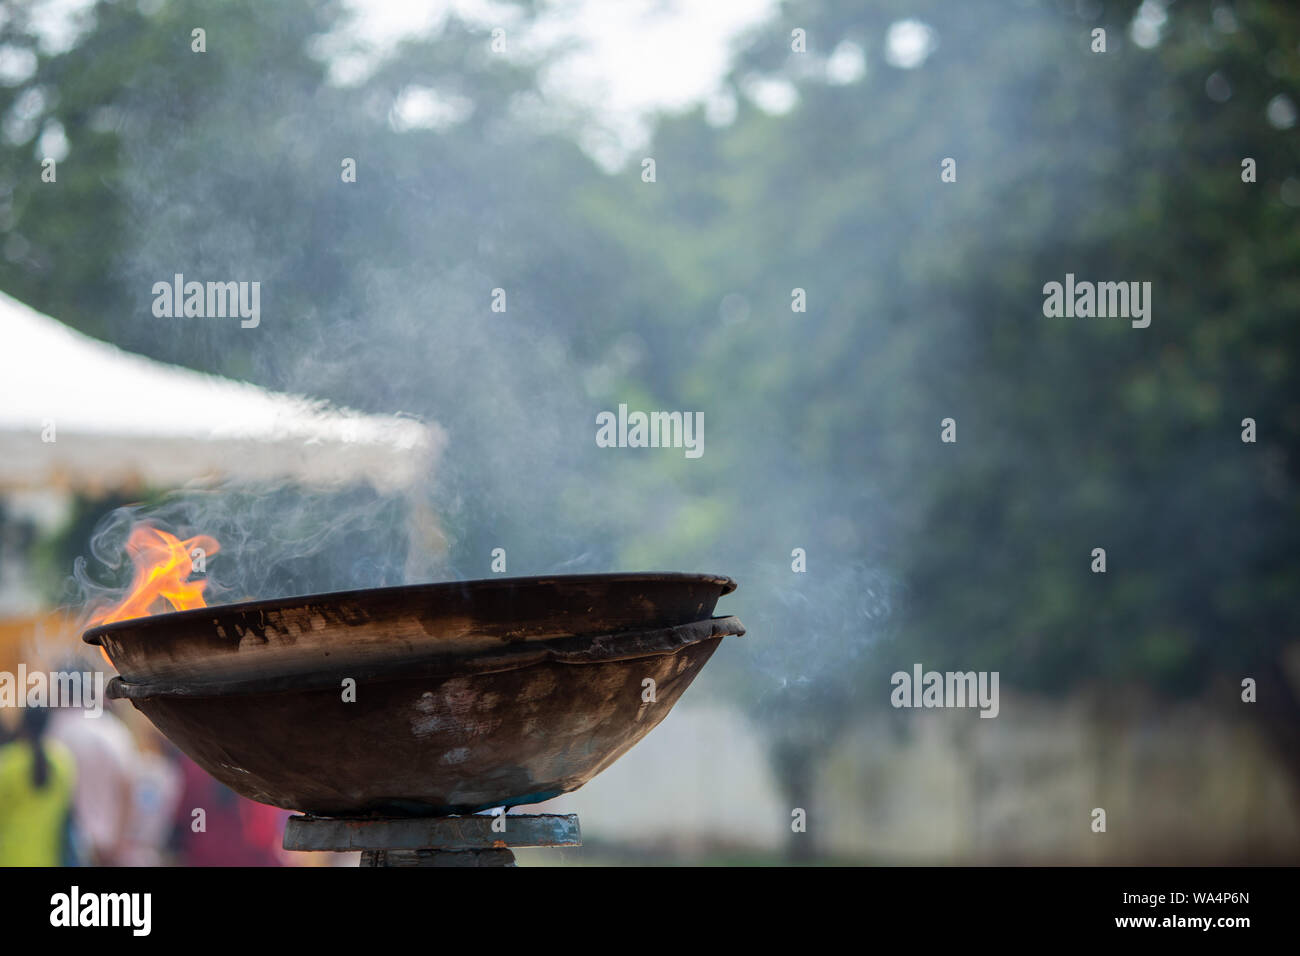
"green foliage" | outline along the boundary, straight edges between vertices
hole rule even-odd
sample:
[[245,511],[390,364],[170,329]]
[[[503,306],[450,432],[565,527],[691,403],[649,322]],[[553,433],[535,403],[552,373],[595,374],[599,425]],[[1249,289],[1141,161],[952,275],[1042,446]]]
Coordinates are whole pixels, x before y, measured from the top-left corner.
[[[1133,4],[1110,6],[1098,21],[1110,34],[1108,54],[1088,52],[1090,21],[1040,8],[974,4],[792,4],[742,57],[732,78],[740,88],[752,73],[788,78],[800,92],[796,110],[774,118],[743,102],[734,126],[714,131],[699,112],[664,123],[651,150],[691,202],[663,199],[626,229],[646,230],[667,274],[681,277],[683,307],[667,317],[704,344],[694,364],[664,351],[646,366],[662,392],[696,395],[740,455],[711,458],[700,483],[728,482],[740,502],[723,537],[729,547],[780,566],[792,545],[820,542],[822,568],[866,560],[896,571],[907,596],[894,664],[923,660],[999,669],[1017,685],[1057,690],[1085,680],[1142,682],[1192,692],[1215,674],[1246,674],[1292,645],[1297,572],[1295,328],[1300,232],[1295,231],[1296,130],[1271,127],[1265,105],[1281,93],[1298,102],[1300,15],[1277,6],[1237,4],[1236,33],[1214,27],[1209,4],[1172,7],[1160,46],[1144,51],[1125,36]],[[1081,279],[1151,280],[1155,320],[1144,330],[1120,320],[1043,318],[1041,286],[1072,271]],[[808,30],[810,59],[853,37],[866,48],[867,77],[853,86],[828,85],[787,47],[791,27]],[[940,44],[921,69],[900,71],[882,64],[882,39],[890,21],[910,14],[934,25]],[[735,291],[750,299],[751,320],[721,327],[716,304]],[[1214,71],[1231,77],[1233,97],[1217,104],[1204,91]],[[1240,442],[1241,418],[1265,422],[1258,445]],[[939,421],[951,415],[960,423],[957,445],[939,443]],[[790,288],[807,288],[808,314],[789,313]],[[939,160],[958,158],[958,183],[939,183]],[[1090,573],[1090,550],[1107,548],[1109,573]],[[1240,159],[1255,157],[1260,181],[1243,184]]]

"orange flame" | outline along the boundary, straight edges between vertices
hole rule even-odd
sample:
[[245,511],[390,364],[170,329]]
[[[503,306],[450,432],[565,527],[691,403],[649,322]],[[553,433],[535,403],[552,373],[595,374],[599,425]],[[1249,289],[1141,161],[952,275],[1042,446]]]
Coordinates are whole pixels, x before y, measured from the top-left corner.
[[219,543],[213,538],[202,534],[182,541],[167,532],[147,524],[140,524],[133,528],[128,538],[126,549],[134,566],[133,580],[126,596],[115,606],[96,608],[85,627],[150,616],[161,599],[167,601],[175,611],[207,607],[203,595],[207,580],[188,580],[194,569],[195,551],[201,552],[203,561],[219,551]]

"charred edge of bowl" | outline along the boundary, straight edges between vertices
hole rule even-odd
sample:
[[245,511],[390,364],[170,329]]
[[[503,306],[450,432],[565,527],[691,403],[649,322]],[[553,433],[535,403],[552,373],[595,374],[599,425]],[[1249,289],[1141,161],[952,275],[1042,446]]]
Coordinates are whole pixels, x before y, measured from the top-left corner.
[[246,694],[296,692],[336,688],[344,677],[362,681],[381,681],[417,677],[445,677],[468,676],[513,670],[548,661],[579,665],[647,658],[673,654],[687,646],[715,638],[744,635],[745,629],[735,616],[722,616],[668,628],[600,635],[595,637],[572,637],[512,646],[491,653],[445,654],[397,658],[370,664],[295,671],[256,677],[207,681],[131,683],[114,676],[107,688],[108,697],[141,700],[157,697],[196,698]]
[[724,575],[680,572],[614,572],[606,574],[559,575],[455,581],[311,594],[206,607],[114,622],[89,629],[82,634],[83,643],[102,647],[102,634],[136,628],[144,621],[156,621],[161,618],[184,619],[289,609],[305,604],[336,603],[357,600],[370,600],[404,594],[437,594],[471,590],[477,591],[572,585],[612,583],[655,583],[692,582],[713,584],[719,587],[719,595],[724,596],[738,589],[735,580]]

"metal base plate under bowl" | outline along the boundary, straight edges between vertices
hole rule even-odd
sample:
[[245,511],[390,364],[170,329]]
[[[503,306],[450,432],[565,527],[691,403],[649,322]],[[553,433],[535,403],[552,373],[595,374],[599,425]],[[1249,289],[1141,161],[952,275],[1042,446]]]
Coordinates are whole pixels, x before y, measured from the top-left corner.
[[283,844],[285,850],[346,852],[361,850],[363,867],[454,867],[515,866],[515,859],[510,847],[581,846],[581,836],[577,814],[505,814],[503,832],[499,815],[479,815],[378,819],[345,819],[299,815],[288,819]]

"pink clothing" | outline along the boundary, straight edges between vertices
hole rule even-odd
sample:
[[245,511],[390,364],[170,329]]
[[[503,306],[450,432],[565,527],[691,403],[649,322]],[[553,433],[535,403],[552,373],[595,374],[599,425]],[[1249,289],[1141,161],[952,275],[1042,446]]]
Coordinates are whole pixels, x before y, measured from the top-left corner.
[[[183,754],[180,758],[183,781],[182,793],[176,810],[176,823],[179,837],[178,864],[190,866],[277,866],[286,864],[282,847],[284,824],[291,813],[243,798],[215,780]],[[196,819],[203,820],[203,829],[196,831]],[[201,815],[194,814],[197,809],[204,811]]]

